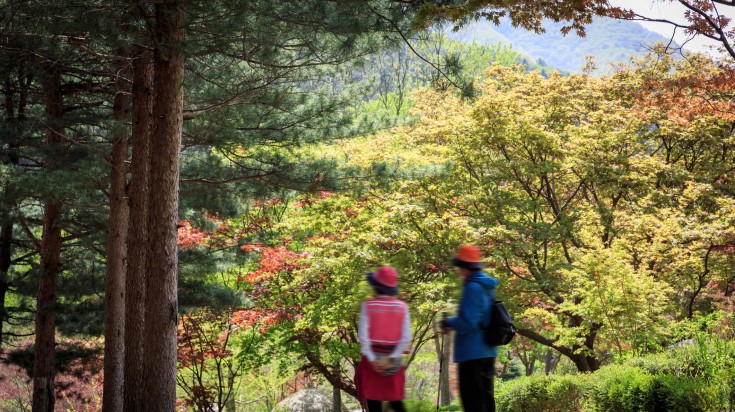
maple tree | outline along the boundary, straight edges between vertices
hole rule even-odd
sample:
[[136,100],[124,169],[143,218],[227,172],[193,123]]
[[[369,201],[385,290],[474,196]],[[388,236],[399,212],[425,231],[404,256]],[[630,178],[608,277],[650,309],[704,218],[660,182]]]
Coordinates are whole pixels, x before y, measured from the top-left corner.
[[184,314],[179,322],[178,345],[178,364],[179,372],[177,376],[178,385],[185,393],[185,404],[202,412],[221,410],[233,408],[240,378],[246,365],[240,358],[234,356],[233,348],[237,347],[244,351],[246,347],[251,349],[260,343],[260,336],[254,332],[240,329],[241,322],[234,320],[239,311],[234,308],[213,309],[207,308]]
[[182,275],[180,295],[183,312],[178,325],[177,384],[184,394],[182,404],[200,411],[221,410],[225,408],[234,408],[235,397],[241,385],[243,374],[258,367],[264,361],[265,355],[260,349],[263,331],[255,327],[259,322],[249,322],[247,316],[254,311],[248,310],[249,300],[243,297],[237,282],[239,270],[233,270],[234,263],[242,252],[242,245],[260,237],[264,237],[278,215],[279,200],[253,201],[249,212],[231,219],[224,219],[206,212],[187,213],[187,219],[179,222],[177,243],[181,251]]
[[[511,356],[520,357],[529,373],[538,361],[546,363],[546,373],[553,372],[561,353],[583,370],[594,370],[612,356],[626,357],[659,348],[682,335],[674,334],[678,322],[720,309],[717,327],[723,337],[732,334],[733,269],[732,190],[729,184],[733,166],[728,88],[705,80],[725,76],[728,67],[698,56],[683,62],[656,53],[601,80],[583,75],[543,77],[517,69],[495,67],[486,74],[481,95],[476,101],[464,101],[450,94],[423,90],[416,97],[421,123],[368,137],[341,141],[312,149],[319,155],[348,159],[344,168],[364,174],[388,172],[394,180],[384,181],[374,178],[341,194],[323,192],[294,199],[257,202],[256,213],[243,217],[238,230],[212,216],[205,217],[214,230],[204,231],[182,221],[180,247],[238,248],[245,262],[238,278],[253,306],[235,311],[232,323],[259,331],[264,350],[305,371],[321,375],[347,393],[355,392],[348,372],[358,357],[355,333],[359,303],[368,293],[363,276],[368,269],[387,263],[400,269],[403,295],[416,313],[414,333],[431,339],[427,326],[436,312],[447,308],[459,289],[446,261],[459,243],[476,242],[484,246],[489,258],[489,273],[501,279],[500,295],[511,305],[523,329]],[[258,241],[247,240],[264,230],[273,235]],[[691,106],[681,105],[686,95],[693,96]],[[675,84],[688,84],[688,90],[676,89]]]
[[[702,294],[718,272],[730,270],[730,258],[713,250],[728,250],[732,234],[730,227],[732,194],[721,182],[731,175],[733,160],[728,115],[717,115],[719,109],[688,113],[689,121],[682,123],[682,113],[665,95],[667,89],[645,81],[654,74],[664,85],[668,77],[695,78],[703,61],[682,62],[675,72],[671,66],[649,58],[648,62],[619,73],[611,82],[582,75],[542,77],[499,67],[489,72],[476,102],[463,102],[452,96],[425,92],[418,107],[424,121],[415,134],[425,142],[452,147],[451,160],[455,166],[441,189],[431,194],[435,201],[456,202],[455,215],[472,218],[474,227],[483,228],[475,238],[486,247],[500,274],[522,320],[521,334],[557,350],[574,361],[580,370],[596,370],[605,352],[613,349],[619,354],[658,347],[670,331],[661,322],[691,317],[698,311],[707,311]],[[710,102],[729,99],[709,88],[695,89]],[[666,105],[657,105],[655,97],[663,94]],[[596,351],[595,344],[603,345],[601,353]],[[713,74],[718,65],[709,63]]]
[[307,196],[291,204],[287,217],[276,227],[285,236],[272,245],[256,244],[243,246],[243,250],[259,256],[257,266],[240,278],[254,306],[238,315],[243,325],[257,325],[267,337],[264,344],[283,356],[291,354],[303,371],[321,375],[334,386],[352,395],[356,395],[350,372],[359,358],[359,345],[357,341],[357,327],[360,302],[371,294],[364,277],[367,272],[385,263],[396,267],[401,275],[401,298],[411,305],[413,341],[408,359],[409,364],[421,347],[434,338],[433,317],[445,304],[453,282],[440,267],[432,263],[452,247],[410,228],[416,218],[401,199],[389,199],[390,193],[379,192],[378,197],[353,197],[349,195],[323,193],[317,197]]

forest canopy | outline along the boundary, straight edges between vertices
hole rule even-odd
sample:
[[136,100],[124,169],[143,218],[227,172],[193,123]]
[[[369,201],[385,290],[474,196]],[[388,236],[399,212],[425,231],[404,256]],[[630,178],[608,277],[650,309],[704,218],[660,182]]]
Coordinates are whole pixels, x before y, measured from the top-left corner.
[[[483,250],[487,273],[500,280],[498,293],[513,314],[520,336],[498,355],[498,376],[508,393],[529,383],[506,383],[522,375],[591,374],[605,382],[606,368],[692,345],[709,356],[692,367],[692,385],[713,390],[700,400],[731,408],[732,349],[735,282],[735,156],[732,61],[673,51],[663,44],[642,58],[618,63],[608,75],[594,75],[594,58],[577,74],[560,71],[505,44],[462,44],[441,29],[481,18],[538,31],[544,18],[553,20],[561,33],[583,33],[594,17],[647,18],[600,1],[506,2],[387,1],[202,3],[168,0],[132,3],[14,2],[0,5],[0,96],[0,379],[0,408],[41,411],[65,409],[138,410],[271,410],[288,395],[306,387],[330,388],[333,402],[357,393],[352,375],[360,356],[357,329],[360,302],[371,294],[364,274],[386,264],[400,272],[400,297],[410,306],[413,338],[406,360],[413,400],[424,407],[431,397],[452,409],[447,340],[435,330],[439,314],[455,310],[461,283],[448,260],[461,244],[476,244]],[[732,6],[729,1],[679,1],[689,8],[685,31],[715,38],[732,58],[730,21],[713,5]],[[686,391],[668,381],[674,372],[663,367],[663,383],[646,385],[675,394],[650,396],[671,402]],[[580,391],[597,406],[607,402],[600,389]]]

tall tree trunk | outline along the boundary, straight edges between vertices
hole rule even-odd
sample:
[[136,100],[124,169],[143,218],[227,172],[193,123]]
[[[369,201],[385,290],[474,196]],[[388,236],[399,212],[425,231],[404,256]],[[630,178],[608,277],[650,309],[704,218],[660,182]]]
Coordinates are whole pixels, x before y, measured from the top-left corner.
[[124,411],[139,412],[144,411],[143,398],[143,345],[144,329],[145,273],[147,246],[148,193],[152,110],[153,66],[151,52],[139,48],[133,61],[132,107],[132,151],[130,193],[130,217],[128,237],[128,256],[127,276],[125,282],[125,330]]
[[4,335],[3,325],[6,320],[7,312],[5,305],[6,296],[9,286],[8,272],[11,265],[11,249],[13,225],[12,221],[5,221],[0,228],[0,349],[2,346]]
[[[2,347],[4,336],[3,323],[7,320],[8,312],[5,305],[7,292],[10,286],[10,281],[8,275],[9,269],[12,264],[13,221],[8,212],[12,205],[8,203],[3,203],[0,213],[0,318],[0,348]],[[20,136],[21,130],[26,119],[25,110],[27,103],[28,90],[32,77],[26,74],[22,67],[18,69],[17,83],[18,87],[17,94],[17,112],[15,98],[16,93],[9,73],[4,86],[6,121],[15,137]],[[15,166],[19,164],[19,157],[15,150],[19,146],[12,138],[9,145],[9,164]]]
[[103,404],[103,412],[123,412],[125,299],[125,281],[127,250],[126,245],[129,216],[129,208],[126,190],[128,146],[128,129],[123,122],[129,117],[129,78],[127,67],[129,62],[125,51],[121,49],[117,52],[119,61],[116,73],[116,93],[114,101],[114,116],[116,123],[113,135],[110,181],[110,212],[107,245],[107,273],[105,285],[105,330]]
[[155,4],[154,30],[156,43],[154,51],[154,76],[153,135],[155,139],[151,145],[150,180],[148,232],[148,253],[146,261],[146,281],[144,359],[144,404],[147,410],[162,412],[176,410],[176,371],[178,302],[177,297],[177,242],[179,162],[183,116],[183,91],[184,57],[182,50],[184,35],[184,2],[168,1]]
[[[10,206],[2,202],[0,212],[0,348],[2,347],[4,332],[3,327],[7,314],[5,303],[6,294],[9,286],[8,272],[11,264],[11,248],[13,224],[9,217],[7,211]],[[5,98],[4,106],[5,104],[6,122],[12,124],[14,117],[15,106],[13,101],[14,91],[11,85],[11,76],[9,74],[5,81],[3,94]]]
[[[57,297],[57,278],[59,269],[62,240],[61,229],[58,224],[62,203],[48,194],[44,202],[43,230],[41,242],[41,257],[35,333],[35,351],[33,381],[33,393],[32,408],[33,412],[54,412],[55,341],[55,305]],[[54,155],[63,151],[63,132],[58,123],[64,112],[59,69],[53,66],[46,68],[44,74],[44,87],[47,122],[49,126],[47,133],[47,142],[50,149],[44,167],[51,172],[55,167]]]

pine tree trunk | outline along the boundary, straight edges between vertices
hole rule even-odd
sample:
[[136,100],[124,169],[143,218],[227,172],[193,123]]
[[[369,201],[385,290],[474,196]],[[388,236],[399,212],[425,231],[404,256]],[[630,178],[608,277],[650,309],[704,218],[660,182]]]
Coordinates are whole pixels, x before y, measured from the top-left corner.
[[[3,326],[6,319],[7,313],[5,306],[6,295],[8,288],[8,273],[11,263],[11,248],[13,224],[9,219],[4,210],[9,209],[9,205],[2,204],[3,209],[0,209],[0,218],[2,221],[0,229],[0,349],[2,346],[4,333]],[[5,100],[6,122],[13,123],[14,111],[13,92],[10,80],[10,75],[6,79],[4,89]]]
[[[54,412],[55,342],[55,306],[57,295],[57,278],[59,269],[61,245],[62,245],[61,230],[58,224],[62,205],[59,201],[47,195],[44,206],[43,229],[41,243],[41,257],[35,333],[35,347],[32,408],[33,412]],[[63,131],[54,129],[54,122],[60,120],[63,114],[63,102],[58,69],[53,66],[45,69],[44,85],[46,113],[48,123],[47,140],[50,150],[46,160],[45,168],[50,171],[55,168],[53,155],[63,150]]]
[[148,226],[148,253],[146,261],[146,288],[144,348],[144,405],[147,410],[162,412],[174,412],[176,404],[176,372],[178,304],[177,299],[177,239],[179,168],[179,161],[183,115],[183,90],[184,56],[181,50],[184,37],[184,8],[182,2],[168,1],[155,4],[155,19],[153,31],[156,35],[156,45],[154,53],[154,76],[153,135],[155,139],[151,142],[150,185],[150,196]]
[[132,151],[130,193],[130,217],[128,237],[128,262],[125,286],[125,327],[124,410],[131,412],[143,412],[143,352],[145,285],[145,269],[147,249],[148,192],[152,111],[153,66],[150,52],[140,49],[133,61],[132,107]]
[[124,123],[129,114],[129,91],[126,68],[128,60],[125,52],[121,49],[118,53],[119,63],[117,69],[116,88],[117,92],[114,101],[114,117],[117,122],[113,134],[112,160],[110,178],[110,212],[107,245],[107,272],[105,288],[105,334],[103,400],[103,412],[123,412],[124,357],[125,295],[125,280],[127,252],[126,247],[129,216],[129,207],[126,191],[128,144],[128,130]]
[[0,349],[2,346],[4,333],[3,324],[6,320],[7,312],[5,305],[6,295],[9,286],[8,281],[8,272],[11,265],[11,247],[12,239],[13,223],[9,221],[0,226]]
[[[20,135],[23,125],[26,119],[25,111],[28,97],[28,90],[31,80],[31,76],[26,74],[22,67],[18,69],[17,83],[18,87],[16,100],[16,90],[11,81],[10,75],[6,78],[4,94],[5,98],[6,123],[11,125],[10,130],[15,136]],[[11,265],[13,230],[14,224],[10,217],[5,214],[0,231],[0,348],[2,348],[4,336],[3,322],[7,321],[8,313],[5,305],[7,292],[9,288],[8,272]],[[8,164],[15,166],[19,164],[19,157],[15,151],[19,145],[11,140],[8,146]],[[2,205],[4,210],[10,209],[12,204],[6,203]]]

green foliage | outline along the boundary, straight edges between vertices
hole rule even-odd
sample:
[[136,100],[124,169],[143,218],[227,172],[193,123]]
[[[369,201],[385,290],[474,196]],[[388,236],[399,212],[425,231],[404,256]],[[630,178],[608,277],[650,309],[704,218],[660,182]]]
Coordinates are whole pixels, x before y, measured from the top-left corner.
[[540,411],[556,412],[561,411],[580,411],[582,400],[582,376],[578,375],[558,376],[554,375],[546,376],[541,374],[504,382],[498,385],[496,393],[497,410],[507,412]]
[[418,34],[416,39],[410,40],[411,46],[403,44],[396,48],[375,55],[364,64],[351,69],[353,81],[369,87],[363,93],[357,93],[366,101],[356,104],[356,113],[365,113],[373,119],[379,119],[382,125],[401,124],[411,121],[410,112],[416,103],[411,95],[413,91],[422,88],[435,88],[440,90],[457,89],[466,97],[476,96],[477,91],[475,85],[476,79],[482,76],[484,71],[495,63],[505,66],[522,66],[528,69],[550,74],[557,70],[552,67],[533,62],[510,45],[498,43],[466,42],[455,39],[443,26],[438,26],[431,31]]
[[293,370],[280,370],[271,364],[250,368],[239,380],[237,402],[241,405],[246,405],[247,411],[260,412],[271,412],[277,403],[282,397],[283,389],[297,372]]
[[[507,381],[515,379],[522,376],[525,376],[524,371],[524,366],[520,360],[516,358],[510,359],[510,367],[503,373],[498,376],[499,379]],[[498,360],[502,362],[502,353]],[[501,348],[501,353],[503,352]]]
[[436,404],[429,400],[424,400],[408,399],[404,401],[404,405],[406,408],[406,410],[422,412],[429,412],[436,411]]
[[590,390],[590,400],[594,405],[591,410],[604,411],[710,411],[719,409],[722,405],[716,388],[703,379],[697,379],[687,376],[665,375],[651,375],[635,367],[620,367],[614,366],[602,370],[595,379],[596,383]]
[[[624,359],[657,350],[683,336],[682,324],[669,322],[686,318],[690,312],[714,313],[712,307],[727,304],[720,294],[731,262],[725,253],[706,253],[712,242],[727,243],[732,209],[711,206],[731,204],[732,198],[725,190],[706,183],[721,173],[722,165],[715,162],[721,146],[730,144],[721,119],[706,117],[687,128],[660,110],[636,102],[636,90],[627,86],[650,76],[668,76],[670,65],[650,68],[645,64],[617,77],[622,83],[580,75],[544,77],[517,67],[494,66],[487,71],[477,99],[467,101],[455,95],[426,90],[416,93],[416,112],[421,117],[416,126],[305,149],[304,153],[333,160],[346,175],[357,177],[346,185],[352,191],[306,197],[283,207],[284,219],[270,230],[282,234],[253,249],[250,262],[260,259],[257,269],[247,263],[246,290],[264,320],[263,325],[286,359],[296,354],[308,368],[356,361],[357,347],[354,337],[359,302],[368,295],[363,273],[387,263],[399,269],[404,296],[411,306],[415,335],[423,336],[435,312],[451,307],[458,286],[446,261],[458,244],[473,242],[484,246],[488,256],[488,271],[501,279],[500,291],[516,315],[516,321],[537,343],[557,348],[580,370],[594,370],[613,359]],[[692,140],[703,143],[695,164],[684,160]],[[713,64],[697,61],[678,70],[695,72]],[[657,147],[683,154],[668,159]],[[726,315],[717,322],[727,325]]]
[[690,378],[698,382],[705,382],[721,399],[724,393],[725,400],[729,397],[731,402],[733,395],[733,384],[735,377],[735,345],[732,341],[728,341],[711,337],[702,333],[696,339],[686,342],[679,347],[674,348],[662,353],[629,360],[627,364],[631,365],[651,374]]
[[733,374],[735,342],[711,339],[686,346],[670,349],[660,353],[631,359],[622,364],[606,366],[591,374],[559,375],[536,375],[499,383],[496,391],[498,410],[503,412],[532,410],[545,411],[604,411],[608,412],[659,411],[706,411],[725,410],[733,405]]
[[[438,409],[435,401],[427,400],[409,399],[404,400],[404,405],[407,411],[415,412],[434,412]],[[462,411],[463,409],[458,405],[440,405],[438,411]]]
[[[714,253],[715,248],[730,243],[732,194],[709,183],[723,172],[714,162],[723,146],[732,147],[732,141],[719,127],[727,119],[703,116],[697,121],[682,122],[677,115],[641,104],[629,82],[669,76],[674,61],[665,59],[656,68],[643,63],[619,75],[626,83],[617,83],[581,75],[544,77],[497,66],[488,71],[478,99],[468,102],[450,94],[422,93],[417,108],[423,119],[412,134],[420,145],[445,147],[447,172],[431,190],[429,205],[445,204],[448,215],[476,229],[465,234],[469,241],[484,245],[503,285],[520,326],[540,335],[535,340],[562,345],[581,370],[594,370],[610,350],[621,356],[655,350],[671,338],[667,315],[682,319],[696,312],[710,313],[714,304],[727,305],[720,282],[731,284],[733,278],[721,275],[730,269],[730,252]],[[716,63],[696,60],[676,65],[681,75],[716,69]],[[694,163],[689,164],[692,140],[703,150]],[[671,157],[657,149],[671,144]],[[729,154],[726,161],[732,165],[735,160]]]

